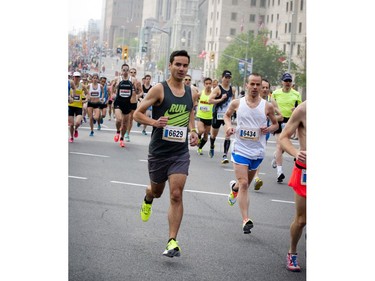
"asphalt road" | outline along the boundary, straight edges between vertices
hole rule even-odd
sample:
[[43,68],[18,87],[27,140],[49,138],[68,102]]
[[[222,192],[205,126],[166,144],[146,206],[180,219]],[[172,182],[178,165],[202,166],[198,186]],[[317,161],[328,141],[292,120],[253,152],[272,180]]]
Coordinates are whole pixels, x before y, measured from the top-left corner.
[[69,280],[73,281],[122,280],[268,280],[306,280],[306,240],[304,231],[298,247],[299,259],[302,269],[300,273],[288,272],[285,267],[285,258],[289,245],[289,227],[294,215],[294,194],[287,184],[293,162],[289,155],[284,155],[284,172],[287,178],[283,184],[276,183],[276,171],[270,164],[275,147],[274,139],[271,135],[268,145],[266,157],[261,166],[261,176],[265,185],[258,191],[254,191],[252,183],[250,190],[250,216],[255,223],[251,234],[243,235],[241,217],[237,204],[231,207],[227,202],[230,180],[235,179],[232,164],[224,165],[220,163],[223,147],[222,131],[216,142],[215,158],[208,158],[208,143],[203,149],[204,155],[197,155],[196,148],[191,148],[191,158],[190,173],[185,187],[184,198],[184,216],[177,240],[182,250],[181,257],[170,258],[161,256],[168,239],[168,228],[167,213],[169,205],[169,190],[167,186],[161,198],[154,200],[152,216],[148,222],[142,222],[139,213],[148,179],[147,164],[147,153],[151,127],[148,128],[148,136],[141,135],[141,129],[134,125],[130,136],[132,140],[123,148],[113,141],[114,132],[114,121],[106,119],[100,131],[95,130],[95,137],[89,137],[88,125],[84,124],[79,130],[79,138],[69,145]]

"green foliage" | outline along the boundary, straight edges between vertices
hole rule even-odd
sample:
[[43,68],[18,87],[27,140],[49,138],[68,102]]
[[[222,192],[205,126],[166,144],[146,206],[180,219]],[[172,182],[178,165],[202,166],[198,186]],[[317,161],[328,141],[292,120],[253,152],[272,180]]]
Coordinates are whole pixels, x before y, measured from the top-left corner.
[[[238,65],[238,62],[245,59],[246,55],[246,42],[248,42],[247,58],[253,58],[253,65],[252,72],[260,73],[263,77],[268,79],[273,86],[279,85],[282,74],[287,71],[288,64],[287,61],[282,62],[278,59],[287,57],[283,52],[278,49],[277,45],[274,44],[266,45],[267,36],[267,30],[260,32],[255,38],[252,33],[248,37],[244,32],[236,37],[238,40],[234,39],[224,51],[219,61],[219,65],[216,71],[217,77],[220,77],[224,69],[231,70],[233,75],[232,82],[233,85],[243,86],[244,77],[240,73]],[[291,72],[296,72],[296,66],[292,61],[291,66]]]
[[160,70],[165,69],[165,55],[161,57],[157,63],[157,68]]

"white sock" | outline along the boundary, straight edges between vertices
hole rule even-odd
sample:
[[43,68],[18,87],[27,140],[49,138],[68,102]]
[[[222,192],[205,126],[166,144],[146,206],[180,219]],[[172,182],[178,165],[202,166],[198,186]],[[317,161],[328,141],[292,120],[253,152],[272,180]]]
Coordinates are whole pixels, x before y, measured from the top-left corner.
[[283,174],[282,166],[277,166],[277,173],[279,176],[282,172]]

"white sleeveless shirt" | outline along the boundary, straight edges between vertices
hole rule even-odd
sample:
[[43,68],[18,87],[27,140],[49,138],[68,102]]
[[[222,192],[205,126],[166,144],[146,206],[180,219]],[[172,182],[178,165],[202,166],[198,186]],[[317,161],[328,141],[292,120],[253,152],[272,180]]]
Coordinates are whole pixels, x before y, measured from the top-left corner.
[[94,90],[92,82],[89,86],[89,97],[92,98],[101,98],[101,88],[99,83],[97,84],[97,88],[95,89]]
[[265,111],[266,100],[262,99],[259,104],[256,108],[251,108],[247,105],[245,96],[240,99],[240,104],[237,111],[237,125],[235,133],[235,139],[233,145],[233,152],[249,159],[255,160],[259,158],[264,158],[265,153],[266,141],[266,134],[261,134],[260,127],[267,127],[267,117]]

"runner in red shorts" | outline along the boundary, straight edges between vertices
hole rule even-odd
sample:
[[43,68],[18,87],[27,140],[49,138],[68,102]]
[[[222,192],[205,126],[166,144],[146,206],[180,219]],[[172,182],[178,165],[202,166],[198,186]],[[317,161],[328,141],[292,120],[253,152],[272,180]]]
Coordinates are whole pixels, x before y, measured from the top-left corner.
[[294,189],[295,193],[296,193],[300,196],[306,198],[306,163],[303,163],[297,160],[296,159],[295,164],[288,185]]
[[[290,238],[291,236],[290,247],[287,256],[287,269],[291,271],[300,271],[301,269],[298,263],[297,256],[297,245],[306,224],[306,155],[307,157],[306,148],[306,101],[305,101],[295,108],[289,120],[280,135],[279,140],[281,148],[296,159],[291,178],[290,177],[289,185],[295,190],[295,199],[296,213],[293,221],[290,227]],[[297,129],[299,140],[299,149],[295,148],[290,139]]]

